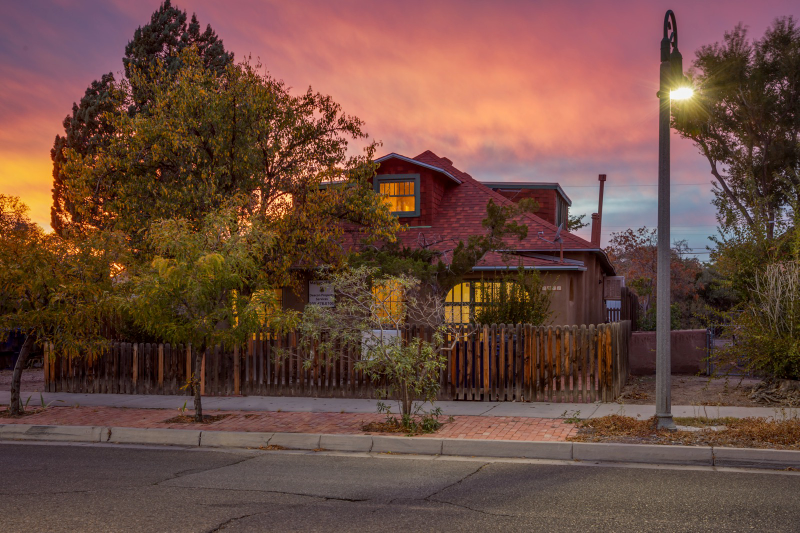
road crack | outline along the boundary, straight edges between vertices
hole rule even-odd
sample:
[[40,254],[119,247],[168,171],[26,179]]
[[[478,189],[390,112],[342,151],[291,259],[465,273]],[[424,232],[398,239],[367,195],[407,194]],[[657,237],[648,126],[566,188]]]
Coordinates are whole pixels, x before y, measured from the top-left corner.
[[462,483],[473,476],[479,473],[483,469],[491,463],[485,463],[480,466],[474,471],[468,474],[456,481],[421,499],[424,500],[429,500],[435,496],[449,489]]
[[165,482],[181,478],[192,474],[203,473],[224,468],[235,466],[249,460],[254,459],[259,456],[255,455],[254,456],[246,457],[228,464],[209,468],[190,468],[170,474],[170,477],[154,482],[150,485],[158,486]]
[[433,503],[441,503],[465,509],[471,511],[490,516],[501,517],[515,517],[515,515],[488,512],[480,509],[476,509],[468,506],[436,498],[436,496],[451,488],[459,485],[477,474],[491,463],[484,463],[474,471],[466,475],[457,481],[421,499]]

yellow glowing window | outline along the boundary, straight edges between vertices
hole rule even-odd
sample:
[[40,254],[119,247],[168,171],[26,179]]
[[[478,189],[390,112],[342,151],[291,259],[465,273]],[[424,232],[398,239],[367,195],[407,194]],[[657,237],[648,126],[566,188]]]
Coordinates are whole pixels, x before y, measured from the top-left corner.
[[[470,323],[476,312],[482,307],[493,304],[499,298],[501,283],[496,281],[476,281],[461,283],[449,291],[445,299],[444,309],[445,313],[445,322],[453,324],[466,324]],[[510,292],[510,283],[506,289]]]
[[387,181],[379,183],[379,192],[386,197],[386,201],[390,204],[392,212],[412,212],[416,211],[416,199],[415,182],[411,181]]
[[405,312],[404,305],[403,288],[397,283],[386,282],[375,284],[372,289],[373,297],[373,307],[372,311],[374,316],[381,321],[392,322],[396,322],[403,321]]

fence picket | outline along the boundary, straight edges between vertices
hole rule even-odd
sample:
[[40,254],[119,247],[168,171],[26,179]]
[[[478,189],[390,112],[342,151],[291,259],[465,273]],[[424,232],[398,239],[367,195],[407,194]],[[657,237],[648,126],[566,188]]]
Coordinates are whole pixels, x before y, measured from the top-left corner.
[[[459,327],[450,338],[445,367],[441,370],[439,399],[572,402],[613,401],[620,393],[627,377],[631,321],[585,326],[486,325],[477,327]],[[310,353],[300,353],[298,332],[279,334],[265,332],[250,338],[244,345],[208,347],[197,376],[204,396],[261,394],[327,397],[373,397],[378,383],[371,380],[357,364],[361,346],[339,346],[335,353],[320,353],[318,343]],[[65,357],[46,345],[44,366],[45,390],[55,392],[61,391],[107,393],[190,394],[179,389],[192,376],[194,361],[191,345],[114,342],[94,359]],[[417,338],[430,342],[434,330],[411,325],[403,327],[401,334],[406,341]],[[282,345],[288,348],[286,357],[277,356]]]

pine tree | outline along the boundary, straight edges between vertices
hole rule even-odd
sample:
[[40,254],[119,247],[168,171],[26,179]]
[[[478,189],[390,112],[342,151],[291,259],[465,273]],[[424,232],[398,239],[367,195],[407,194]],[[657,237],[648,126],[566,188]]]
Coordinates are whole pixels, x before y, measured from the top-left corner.
[[[147,75],[159,60],[166,62],[168,72],[173,76],[181,67],[180,52],[189,46],[196,46],[206,68],[212,69],[221,74],[227,65],[233,61],[233,54],[225,51],[223,44],[209,24],[202,34],[195,14],[187,26],[187,13],[172,6],[170,0],[166,0],[152,15],[149,24],[136,30],[133,38],[126,47],[123,61],[126,77],[131,78],[134,69],[144,74],[147,80]],[[148,97],[140,87],[133,86],[134,112],[140,111],[146,106]]]
[[[73,149],[84,155],[95,154],[101,146],[107,145],[109,139],[113,132],[113,128],[103,117],[104,112],[114,112],[115,106],[109,90],[115,79],[111,72],[102,76],[100,80],[93,81],[78,104],[73,104],[72,114],[67,116],[63,122],[65,136],[56,135],[54,146],[51,150],[51,158],[53,162],[53,204],[51,208],[51,226],[61,236],[69,226],[85,223],[93,226],[91,217],[81,217],[67,199],[62,168],[66,161],[65,156],[65,149]],[[95,198],[101,197],[98,193]]]
[[[67,200],[66,192],[69,185],[65,180],[63,169],[66,149],[72,149],[84,156],[95,155],[101,147],[107,146],[114,130],[110,122],[103,117],[105,113],[115,112],[118,108],[110,90],[114,80],[113,74],[109,73],[92,82],[78,104],[73,104],[72,113],[63,120],[64,136],[57,135],[51,153],[53,164],[53,204],[51,208],[51,225],[60,236],[82,226],[103,227],[100,212],[104,203],[109,201],[109,184],[101,179],[97,180],[91,197],[86,200],[87,206],[79,210]],[[166,0],[152,15],[150,23],[136,30],[132,39],[126,47],[123,62],[126,77],[130,78],[133,70],[138,70],[146,75],[158,59],[168,63],[168,72],[173,75],[181,68],[178,52],[190,46],[196,46],[205,66],[220,72],[233,61],[233,54],[226,51],[223,44],[209,24],[201,34],[199,22],[194,14],[187,25],[187,12],[172,6],[170,0]],[[132,84],[133,102],[129,109],[130,114],[138,114],[147,108],[148,96],[137,84]]]

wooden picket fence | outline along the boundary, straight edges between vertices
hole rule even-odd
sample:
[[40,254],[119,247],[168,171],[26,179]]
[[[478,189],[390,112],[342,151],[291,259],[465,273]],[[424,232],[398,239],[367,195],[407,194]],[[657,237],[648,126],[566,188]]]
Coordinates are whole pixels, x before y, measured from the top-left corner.
[[[441,384],[439,400],[527,401],[572,402],[612,401],[619,395],[628,375],[628,351],[631,329],[629,320],[615,323],[585,326],[564,326],[498,325],[460,328],[450,340],[447,351],[448,361],[440,376]],[[201,391],[206,396],[251,395],[375,398],[377,386],[359,367],[360,347],[343,348],[338,357],[316,356],[309,367],[303,363],[311,358],[298,354],[297,332],[282,335],[262,333],[244,346],[209,350],[202,362]],[[108,352],[95,359],[67,359],[47,350],[44,368],[46,391],[57,392],[188,395],[189,391],[181,388],[190,377],[195,354],[190,346],[148,343],[119,343],[113,343]],[[414,337],[432,338],[432,330],[409,326],[400,333],[407,339]]]

